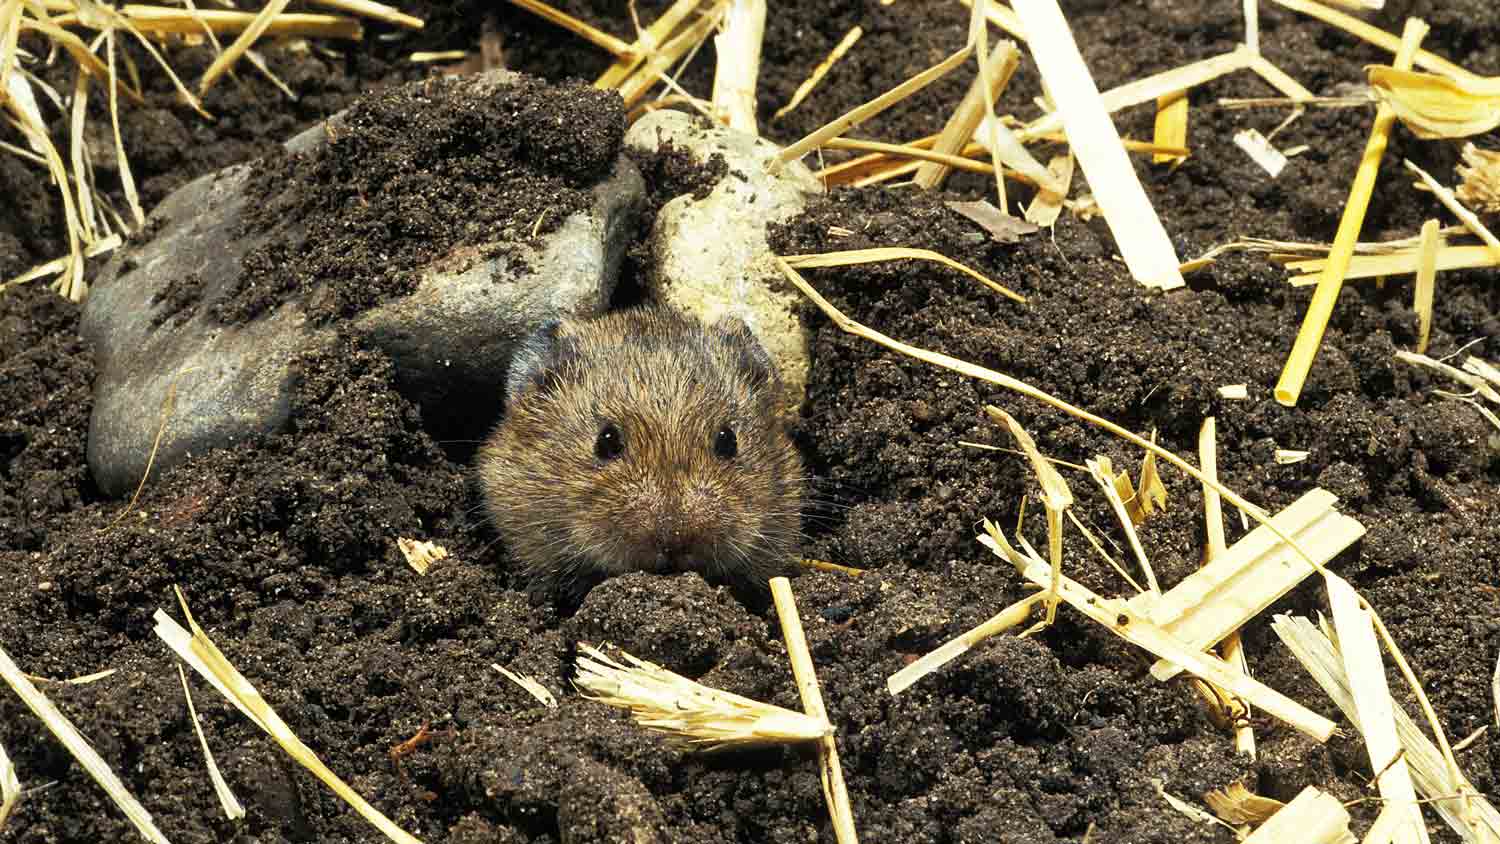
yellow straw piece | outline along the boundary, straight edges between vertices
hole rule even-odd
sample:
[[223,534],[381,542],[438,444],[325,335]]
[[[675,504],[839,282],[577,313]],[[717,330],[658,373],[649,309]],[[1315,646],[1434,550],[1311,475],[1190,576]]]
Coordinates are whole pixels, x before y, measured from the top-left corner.
[[[1274,391],[1275,400],[1286,406],[1295,406],[1305,383],[1308,372],[1320,346],[1345,276],[1373,190],[1380,162],[1396,117],[1389,105],[1382,104],[1379,108],[1329,255],[1329,259],[1310,303],[1301,327]],[[1429,28],[1421,19],[1408,18],[1403,34],[1402,44],[1395,60],[1397,68],[1409,69],[1418,44]]]

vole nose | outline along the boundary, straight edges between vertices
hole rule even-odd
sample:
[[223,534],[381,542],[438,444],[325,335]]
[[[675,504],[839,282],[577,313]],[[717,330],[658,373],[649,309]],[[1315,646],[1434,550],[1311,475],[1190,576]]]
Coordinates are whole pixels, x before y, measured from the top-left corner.
[[659,556],[672,569],[683,570],[693,565],[702,543],[702,537],[698,532],[685,527],[679,522],[669,524],[665,523],[659,526],[656,532],[656,542]]

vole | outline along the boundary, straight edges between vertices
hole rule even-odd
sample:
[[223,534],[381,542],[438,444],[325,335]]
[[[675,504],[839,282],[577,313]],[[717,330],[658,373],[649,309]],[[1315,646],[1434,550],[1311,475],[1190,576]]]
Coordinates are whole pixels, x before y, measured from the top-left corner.
[[478,452],[477,475],[489,514],[523,571],[534,600],[577,597],[603,578],[637,570],[651,572],[698,571],[711,581],[764,590],[766,580],[789,569],[801,535],[802,465],[778,411],[781,382],[772,361],[743,321],[728,318],[711,327],[666,306],[648,305],[584,320],[549,323],[517,351],[508,374],[503,418]]

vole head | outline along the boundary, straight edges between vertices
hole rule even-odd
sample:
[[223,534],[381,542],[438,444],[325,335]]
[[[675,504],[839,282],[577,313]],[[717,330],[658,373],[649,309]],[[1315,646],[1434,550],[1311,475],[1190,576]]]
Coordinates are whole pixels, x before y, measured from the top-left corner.
[[801,467],[777,413],[780,385],[772,363],[744,324],[732,320],[709,329],[675,311],[654,307],[610,314],[595,320],[555,324],[540,332],[515,359],[508,384],[506,417],[481,453],[479,469],[491,515],[536,588],[565,590],[573,581],[639,570],[660,572],[696,570],[715,580],[762,582],[788,566],[800,535]]

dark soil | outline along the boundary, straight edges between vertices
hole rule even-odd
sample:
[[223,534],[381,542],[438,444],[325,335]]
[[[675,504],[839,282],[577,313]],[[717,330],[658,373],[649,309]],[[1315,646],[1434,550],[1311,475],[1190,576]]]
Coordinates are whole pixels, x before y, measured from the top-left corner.
[[[610,641],[704,682],[788,707],[799,705],[776,623],[692,575],[607,580],[571,615],[526,601],[464,475],[393,389],[387,361],[340,340],[309,355],[289,431],[190,459],[126,504],[99,495],[83,463],[93,359],[76,337],[76,308],[33,286],[0,298],[0,645],[30,674],[59,679],[115,668],[88,686],[41,683],[175,841],[377,841],[377,834],[200,681],[193,690],[209,743],[250,814],[238,825],[223,820],[207,780],[169,651],[151,634],[153,611],[177,612],[171,587],[182,587],[198,620],[310,748],[397,823],[426,841],[832,841],[813,756],[788,749],[702,758],[678,752],[570,687],[574,643]],[[865,841],[1065,841],[1180,842],[1234,840],[1166,808],[1152,782],[1188,800],[1237,780],[1282,800],[1313,784],[1347,801],[1369,797],[1370,768],[1352,728],[1323,746],[1258,717],[1259,761],[1240,761],[1185,682],[1155,683],[1145,656],[1066,608],[1041,636],[989,641],[897,698],[884,690],[888,674],[1026,593],[1015,575],[973,540],[982,518],[1010,526],[1035,485],[1022,458],[958,443],[1012,444],[981,412],[987,402],[1013,412],[1050,456],[1077,462],[1099,453],[1134,471],[1141,455],[1098,431],[1016,395],[878,349],[809,312],[818,356],[798,438],[817,477],[806,554],[872,570],[863,577],[810,573],[794,582]],[[892,244],[936,249],[1031,297],[1020,306],[944,269],[908,262],[809,273],[812,282],[849,315],[905,340],[1012,374],[1191,456],[1202,417],[1218,418],[1220,477],[1272,511],[1323,485],[1369,533],[1332,563],[1381,611],[1455,741],[1493,720],[1489,678],[1500,644],[1500,469],[1491,428],[1469,407],[1432,394],[1451,385],[1393,360],[1416,341],[1408,281],[1348,284],[1299,407],[1283,409],[1269,395],[1309,296],[1258,256],[1227,255],[1170,296],[1152,295],[1128,278],[1105,224],[1064,215],[1054,230],[1002,246],[941,203],[993,193],[986,179],[962,176],[931,197],[905,189],[834,192],[774,234],[778,249],[803,252]],[[152,106],[125,112],[126,138],[149,206],[188,178],[261,155],[365,90],[416,80],[429,71],[403,61],[410,50],[472,48],[487,23],[503,37],[508,66],[552,80],[599,73],[605,56],[507,5],[402,3],[431,22],[422,34],[307,50],[265,49],[267,61],[302,97],[292,104],[249,70],[211,93],[212,124],[173,104],[167,81],[147,72]],[[1272,181],[1229,142],[1241,127],[1274,128],[1282,112],[1219,110],[1217,98],[1271,95],[1255,77],[1238,73],[1192,92],[1191,159],[1175,170],[1136,165],[1183,258],[1243,234],[1298,240],[1330,239],[1371,120],[1368,110],[1311,111],[1277,140],[1311,147]],[[948,54],[963,41],[967,15],[959,4],[818,0],[779,6],[770,24],[760,91],[764,132],[784,143]],[[1239,4],[1190,0],[1169,5],[1070,2],[1066,8],[1097,81],[1106,87],[1229,49],[1240,35]],[[5,832],[20,843],[135,840],[125,819],[12,694],[0,694],[0,740],[29,790]],[[0,154],[0,256],[0,278],[62,253],[60,208],[42,170]],[[1316,92],[1330,92],[1387,55],[1266,3],[1262,36],[1267,56]],[[1412,13],[1435,25],[1425,45],[1483,74],[1500,74],[1500,13],[1487,1],[1396,0],[1372,20],[1392,32]],[[1457,146],[1396,131],[1376,190],[1364,238],[1408,236],[1439,207],[1409,187],[1403,156],[1450,182]],[[1442,273],[1431,350],[1500,358],[1500,272]],[[1141,537],[1165,586],[1196,569],[1204,546],[1199,485],[1168,471],[1169,509],[1144,524]],[[1261,680],[1330,717],[1338,713],[1260,620],[1244,629],[1251,668]],[[969,81],[967,70],[861,127],[870,138],[901,141],[937,131]],[[776,125],[764,122],[852,24],[867,34],[808,101]],[[1500,735],[1491,729],[1458,758],[1481,792],[1500,787]],[[716,177],[665,159],[643,166],[657,201]],[[1087,477],[1069,471],[1080,518],[1123,545],[1114,521]],[[1068,573],[1108,595],[1126,587],[1072,535]],[[419,578],[394,549],[397,536],[437,540],[453,553]],[[559,4],[628,38],[625,2]],[[560,698],[547,710],[489,668],[491,662],[535,676]],[[1028,117],[1040,82],[1026,61],[1003,105]],[[1307,584],[1273,607],[1274,612],[1326,613],[1321,590]],[[374,278],[380,243],[363,241],[346,269]],[[710,47],[680,79],[692,91],[708,91]],[[192,80],[210,60],[204,51],[173,50],[174,65]],[[1120,131],[1149,138],[1150,108],[1120,114]],[[1045,536],[1040,507],[1029,506],[1023,530],[1035,544]],[[1308,449],[1308,461],[1277,466],[1274,448]],[[1218,386],[1248,382],[1249,401],[1222,401]],[[347,192],[306,209],[347,211]],[[1362,833],[1375,804],[1351,808]],[[428,728],[398,762],[389,751]],[[372,224],[358,238],[400,237]]]

